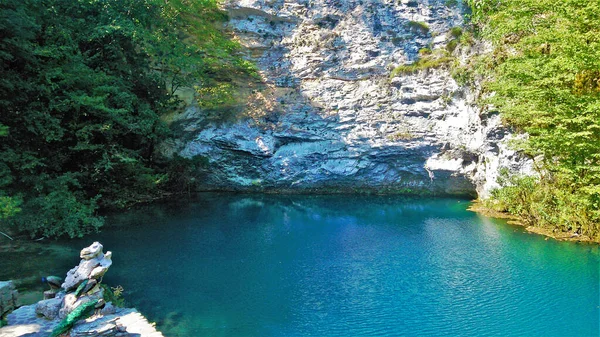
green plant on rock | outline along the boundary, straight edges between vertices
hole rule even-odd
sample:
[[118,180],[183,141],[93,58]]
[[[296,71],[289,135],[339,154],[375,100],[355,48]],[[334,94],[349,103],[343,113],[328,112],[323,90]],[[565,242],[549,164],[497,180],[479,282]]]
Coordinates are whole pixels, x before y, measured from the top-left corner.
[[104,294],[103,299],[106,303],[110,302],[117,307],[125,307],[125,301],[122,295],[124,290],[122,286],[119,285],[115,287],[111,287],[103,283],[102,282],[101,286],[104,290]]
[[451,75],[454,80],[460,85],[466,85],[471,84],[474,80],[474,74],[473,69],[468,66],[470,65],[459,65],[458,62],[451,68]]
[[458,41],[455,39],[449,40],[445,47],[447,51],[451,53],[456,49],[458,45]]
[[454,39],[462,37],[463,31],[462,27],[457,26],[452,28],[451,27],[450,34]]
[[391,141],[406,140],[411,140],[415,138],[416,137],[415,134],[409,131],[400,131],[393,134],[387,136],[387,139]]
[[412,30],[422,34],[426,34],[429,33],[430,29],[428,24],[424,22],[414,21],[409,21],[408,23],[408,27]]
[[461,44],[469,46],[473,46],[475,44],[475,40],[472,32],[468,31],[463,31],[463,32],[458,39]]
[[418,52],[420,56],[423,56],[432,54],[432,50],[431,49],[426,47],[427,48],[421,48]]
[[440,98],[442,102],[444,107],[446,107],[452,102],[453,98],[452,94],[450,93],[445,93],[447,94],[443,94]]
[[195,87],[196,92],[198,96],[199,105],[204,108],[216,108],[221,107],[232,104],[235,102],[233,98],[234,88],[231,83],[220,83],[215,85],[206,87],[196,86]]
[[401,65],[393,69],[390,75],[390,79],[400,75],[411,74],[415,73],[421,70],[431,69],[443,67],[449,65],[456,59],[450,56],[437,54],[430,54],[423,57],[410,64],[405,65]]
[[447,42],[446,47],[445,47],[448,52],[451,53],[456,49],[460,42],[460,39],[463,34],[463,30],[462,27],[452,27],[449,33],[452,38]]

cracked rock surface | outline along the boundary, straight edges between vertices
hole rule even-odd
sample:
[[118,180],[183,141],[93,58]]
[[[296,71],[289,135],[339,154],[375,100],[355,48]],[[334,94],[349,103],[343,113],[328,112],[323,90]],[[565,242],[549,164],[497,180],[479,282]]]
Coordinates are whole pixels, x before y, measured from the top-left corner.
[[[224,3],[230,18],[228,26],[249,52],[247,56],[257,64],[263,81],[260,89],[250,90],[240,117],[234,121],[216,122],[206,118],[206,112],[192,104],[174,122],[181,127],[182,136],[163,146],[166,153],[177,153],[185,157],[204,156],[211,162],[202,183],[202,189],[299,191],[306,190],[346,191],[369,190],[378,191],[487,196],[496,183],[499,168],[506,167],[512,172],[530,172],[531,163],[509,148],[507,143],[513,136],[501,124],[499,114],[481,109],[474,104],[476,94],[456,83],[445,68],[429,69],[390,78],[391,70],[396,66],[415,62],[420,49],[428,47],[435,53],[443,51],[451,38],[450,29],[463,23],[461,7],[448,7],[443,0],[306,0],[294,1],[272,0],[239,0]],[[458,59],[468,57],[469,51],[458,49],[453,54]]]

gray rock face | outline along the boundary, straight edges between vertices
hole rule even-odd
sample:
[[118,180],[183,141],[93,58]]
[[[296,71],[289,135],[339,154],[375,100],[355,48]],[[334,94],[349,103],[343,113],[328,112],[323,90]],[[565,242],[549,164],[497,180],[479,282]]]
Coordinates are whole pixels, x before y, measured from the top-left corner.
[[[460,8],[448,8],[443,0],[398,1],[394,0],[304,0],[294,1],[272,0],[242,0],[225,2],[230,18],[229,27],[250,51],[249,56],[259,67],[265,85],[249,95],[242,118],[230,123],[216,123],[206,118],[206,112],[193,105],[175,121],[183,128],[183,137],[164,147],[185,157],[206,156],[211,164],[202,189],[281,190],[304,190],[429,192],[439,194],[478,194],[484,198],[495,185],[499,168],[507,167],[514,172],[529,172],[532,164],[508,148],[507,143],[513,136],[503,128],[498,114],[486,112],[473,104],[476,94],[457,85],[446,69],[430,69],[390,78],[391,68],[416,61],[420,48],[430,47],[434,52],[444,50],[451,37],[449,30],[463,22]],[[470,51],[457,49],[455,55],[464,60]],[[418,29],[414,22],[424,23],[429,29]]]
[[61,320],[78,307],[83,304],[91,301],[98,300],[102,299],[104,294],[104,289],[98,287],[92,292],[88,294],[78,297],[71,293],[65,295],[61,302],[61,306],[58,312],[58,316]]
[[50,299],[39,301],[35,307],[35,313],[40,316],[42,316],[48,319],[54,319],[58,317],[62,302],[62,298],[54,298]]
[[0,317],[16,308],[17,304],[18,293],[12,281],[0,281]]
[[50,320],[40,317],[36,313],[36,305],[30,305],[26,306],[22,306],[6,316],[6,318],[8,325],[0,329],[0,336],[5,337],[21,337],[25,336],[30,337],[45,337],[50,336],[53,329],[60,321],[58,320]]

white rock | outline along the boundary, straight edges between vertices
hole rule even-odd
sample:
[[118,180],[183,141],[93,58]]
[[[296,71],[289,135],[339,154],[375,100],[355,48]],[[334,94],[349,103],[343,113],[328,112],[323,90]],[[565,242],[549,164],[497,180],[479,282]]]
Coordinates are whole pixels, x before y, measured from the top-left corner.
[[103,247],[99,242],[95,242],[91,245],[81,250],[80,254],[80,258],[84,259],[85,260],[89,260],[96,257],[100,254],[102,253]]
[[[266,100],[252,112],[265,115],[222,124],[207,121],[198,107],[191,107],[179,117],[188,131],[181,137],[192,141],[177,140],[165,147],[164,153],[178,152],[184,157],[205,156],[210,160],[210,173],[203,181],[205,188],[246,189],[319,188],[348,187],[357,182],[375,190],[412,188],[438,193],[489,195],[489,190],[497,186],[495,182],[499,168],[507,167],[513,172],[531,173],[531,163],[505,145],[510,137],[495,114],[488,115],[475,105],[477,93],[458,86],[447,69],[431,69],[413,74],[402,74],[390,80],[390,72],[395,66],[411,63],[417,58],[419,49],[427,47],[442,48],[451,28],[463,24],[463,18],[458,9],[445,6],[443,1],[432,1],[427,6],[412,0],[376,2],[353,0],[294,2],[279,0],[232,1],[224,3],[230,14],[229,28],[248,47],[268,86],[262,93]],[[407,24],[411,21],[426,22],[437,36],[415,32]],[[456,52],[458,59],[466,62],[471,55],[465,50]],[[183,144],[176,152],[171,147]]]

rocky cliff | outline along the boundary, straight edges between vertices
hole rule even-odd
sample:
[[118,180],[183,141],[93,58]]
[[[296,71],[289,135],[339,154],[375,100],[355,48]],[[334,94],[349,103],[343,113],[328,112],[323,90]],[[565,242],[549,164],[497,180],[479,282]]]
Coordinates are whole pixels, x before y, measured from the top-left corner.
[[[226,122],[212,120],[206,112],[193,104],[174,121],[181,129],[181,138],[169,144],[170,148],[185,157],[206,156],[210,162],[206,177],[202,179],[203,189],[248,190],[275,190],[378,191],[486,196],[494,186],[500,168],[505,167],[514,172],[529,170],[530,164],[509,148],[507,142],[512,136],[501,124],[498,113],[475,106],[475,94],[454,82],[446,66],[391,77],[391,72],[396,66],[416,62],[421,48],[429,48],[434,53],[445,50],[451,37],[450,29],[463,24],[461,5],[441,0],[239,0],[224,3],[230,17],[228,27],[249,51],[248,56],[259,66],[262,82],[248,88],[244,107],[238,107],[237,119]],[[463,60],[473,51],[460,46],[452,56]]]

